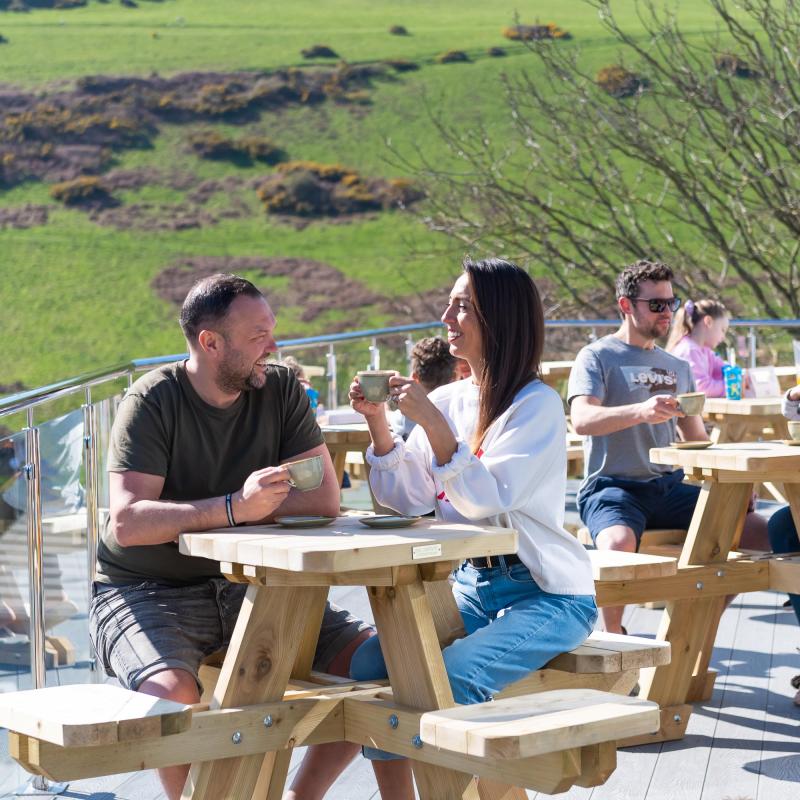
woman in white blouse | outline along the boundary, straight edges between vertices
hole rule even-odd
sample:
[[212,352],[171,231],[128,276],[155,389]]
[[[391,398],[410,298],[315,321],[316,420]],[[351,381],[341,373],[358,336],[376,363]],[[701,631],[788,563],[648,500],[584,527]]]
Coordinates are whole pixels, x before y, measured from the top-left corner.
[[[383,405],[365,401],[356,377],[350,389],[351,407],[365,415],[373,442],[366,455],[371,467],[370,484],[378,501],[405,514],[435,513],[438,519],[514,528],[519,533],[519,553],[466,560],[454,574],[453,591],[468,634],[445,649],[443,655],[456,703],[482,703],[510,684],[585,641],[597,616],[591,567],[586,551],[563,527],[566,483],[566,421],[560,396],[539,379],[544,333],[544,314],[538,290],[526,271],[500,258],[476,262],[466,259],[442,317],[452,355],[469,362],[473,378],[445,385],[428,395],[411,379],[395,375],[390,381],[390,394],[404,415],[417,424],[406,443],[391,434]],[[364,643],[354,656],[350,674],[376,676],[375,661],[381,658],[377,637]]]

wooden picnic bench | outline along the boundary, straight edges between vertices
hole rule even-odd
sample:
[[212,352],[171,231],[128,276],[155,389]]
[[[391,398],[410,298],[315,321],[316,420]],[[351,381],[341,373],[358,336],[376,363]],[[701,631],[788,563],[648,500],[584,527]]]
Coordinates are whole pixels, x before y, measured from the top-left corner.
[[[446,579],[454,560],[515,551],[515,531],[421,521],[416,527],[388,533],[367,533],[354,518],[341,518],[333,526],[299,533],[258,525],[243,533],[224,531],[181,535],[182,551],[218,559],[229,578],[249,584],[240,616],[209,704],[192,707],[188,729],[124,742],[74,746],[40,736],[50,725],[14,730],[15,707],[29,704],[24,693],[5,697],[11,733],[11,752],[29,770],[62,779],[195,762],[183,796],[198,798],[280,797],[292,746],[343,740],[380,747],[411,758],[420,797],[523,798],[519,785],[546,792],[603,782],[615,767],[615,740],[632,734],[645,736],[659,727],[659,710],[654,703],[593,688],[626,685],[642,663],[654,666],[668,659],[669,649],[664,644],[621,642],[600,635],[504,692],[494,701],[451,714],[453,702],[442,659],[440,636],[451,633],[453,625],[437,623],[433,609],[456,609]],[[344,682],[312,674],[310,666],[328,587],[332,585],[366,585],[392,686]],[[164,713],[185,713],[186,708],[165,707]],[[73,705],[66,691],[61,706]],[[576,689],[582,679],[595,684]]]

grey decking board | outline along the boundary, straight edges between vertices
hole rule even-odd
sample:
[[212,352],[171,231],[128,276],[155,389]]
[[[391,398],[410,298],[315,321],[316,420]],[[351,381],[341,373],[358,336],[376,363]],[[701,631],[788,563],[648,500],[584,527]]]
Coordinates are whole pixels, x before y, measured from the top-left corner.
[[[695,704],[685,738],[677,742],[663,742],[646,800],[672,800],[677,797],[695,800],[700,797],[705,781],[705,773],[713,746],[718,710],[724,695],[719,680],[709,701]],[[722,671],[721,664],[729,659],[736,629],[737,616],[735,610],[729,610],[722,616],[711,665]]]
[[[760,758],[764,731],[767,696],[767,680],[771,659],[770,653],[754,650],[754,643],[761,642],[763,650],[774,645],[774,625],[767,626],[755,619],[756,614],[745,612],[738,603],[726,613],[735,614],[737,622],[733,649],[725,673],[719,677],[723,695],[714,733],[714,746],[710,753],[701,800],[714,800],[727,796],[756,797],[758,789],[758,775],[743,768],[743,764]],[[775,603],[776,595],[758,593],[748,596],[749,603]]]

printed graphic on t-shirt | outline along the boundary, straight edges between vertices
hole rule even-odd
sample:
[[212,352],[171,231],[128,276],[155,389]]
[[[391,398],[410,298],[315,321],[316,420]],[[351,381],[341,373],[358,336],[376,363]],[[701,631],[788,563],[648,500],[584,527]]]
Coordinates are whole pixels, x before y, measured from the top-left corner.
[[677,375],[675,371],[651,366],[621,366],[620,369],[631,392],[640,389],[648,390],[650,394],[674,393],[677,386]]

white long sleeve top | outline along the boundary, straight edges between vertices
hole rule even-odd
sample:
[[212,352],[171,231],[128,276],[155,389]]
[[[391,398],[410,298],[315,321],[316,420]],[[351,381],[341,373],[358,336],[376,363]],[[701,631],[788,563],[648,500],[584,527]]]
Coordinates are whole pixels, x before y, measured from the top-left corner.
[[549,593],[595,595],[591,565],[584,547],[563,528],[566,485],[566,422],[560,395],[537,379],[520,389],[509,408],[489,427],[478,454],[473,454],[469,444],[478,420],[479,388],[470,381],[462,380],[440,387],[428,396],[443,414],[458,441],[458,448],[449,463],[438,466],[424,429],[416,425],[407,442],[395,437],[393,451],[378,457],[370,446],[365,457],[371,466],[370,483],[378,502],[406,514],[425,514],[433,510],[439,520],[514,528],[519,534],[518,555],[543,590]]

